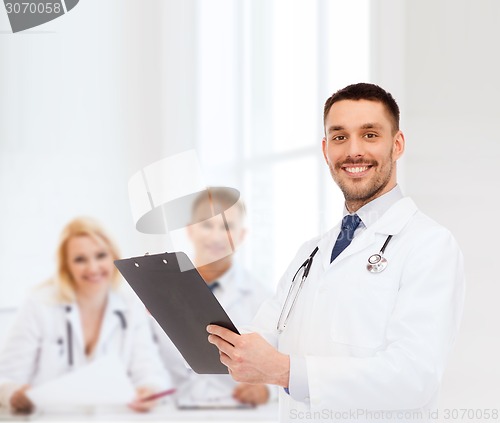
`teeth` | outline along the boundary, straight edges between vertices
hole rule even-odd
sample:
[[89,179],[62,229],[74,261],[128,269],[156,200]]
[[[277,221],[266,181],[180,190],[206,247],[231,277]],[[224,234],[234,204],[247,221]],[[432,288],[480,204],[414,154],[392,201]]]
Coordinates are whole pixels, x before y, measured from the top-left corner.
[[92,282],[95,282],[100,280],[103,279],[103,276],[89,276],[91,277],[87,277],[86,279]]
[[354,167],[346,168],[347,171],[351,173],[359,173],[367,170],[369,168],[366,166],[362,167]]

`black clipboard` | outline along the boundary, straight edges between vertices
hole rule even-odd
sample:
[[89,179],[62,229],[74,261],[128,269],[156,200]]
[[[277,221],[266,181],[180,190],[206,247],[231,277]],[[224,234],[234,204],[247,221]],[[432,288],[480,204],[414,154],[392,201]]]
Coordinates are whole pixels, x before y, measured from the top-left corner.
[[196,373],[203,374],[227,374],[229,369],[220,362],[219,350],[213,345],[208,342],[208,334],[205,327],[209,324],[216,324],[240,334],[224,310],[186,254],[179,252],[143,256],[113,261],[115,265],[126,280],[164,331],[169,337],[187,362]]

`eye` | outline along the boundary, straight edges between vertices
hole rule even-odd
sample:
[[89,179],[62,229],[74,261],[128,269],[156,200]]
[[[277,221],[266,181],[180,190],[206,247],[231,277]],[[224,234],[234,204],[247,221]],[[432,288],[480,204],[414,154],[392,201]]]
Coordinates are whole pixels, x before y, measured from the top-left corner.
[[204,220],[206,221],[203,221],[201,225],[203,229],[204,228],[207,229],[211,229],[212,225],[212,223],[208,220]]
[[86,261],[85,257],[81,256],[78,256],[73,259],[73,262],[78,263],[84,263]]
[[332,138],[332,141],[339,142],[341,142],[347,140],[347,137],[343,135],[337,135]]
[[99,260],[103,259],[107,257],[108,257],[108,253],[106,252],[101,252],[97,254],[96,257]]
[[367,138],[369,139],[376,138],[378,135],[377,134],[373,133],[368,133],[364,135],[366,139]]

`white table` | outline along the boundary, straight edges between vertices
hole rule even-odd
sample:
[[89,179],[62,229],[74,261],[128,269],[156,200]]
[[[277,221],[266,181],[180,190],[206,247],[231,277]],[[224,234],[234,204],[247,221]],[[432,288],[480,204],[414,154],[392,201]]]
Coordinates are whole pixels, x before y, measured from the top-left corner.
[[269,423],[278,421],[278,405],[274,403],[252,409],[210,410],[179,410],[172,404],[159,406],[148,413],[137,413],[125,407],[115,407],[111,408],[99,407],[80,408],[77,413],[74,409],[65,409],[52,410],[45,412],[41,411],[31,415],[12,415],[6,410],[0,409],[0,422],[35,421],[51,421],[55,422],[68,421],[121,422],[150,422],[155,421],[178,422],[195,422],[204,423],[212,421],[223,422],[257,422]]

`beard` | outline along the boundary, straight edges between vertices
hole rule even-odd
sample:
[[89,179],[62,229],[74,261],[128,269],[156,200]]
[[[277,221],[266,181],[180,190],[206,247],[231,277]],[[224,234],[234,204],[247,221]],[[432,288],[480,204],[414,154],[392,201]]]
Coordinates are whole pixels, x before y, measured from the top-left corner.
[[[366,204],[373,199],[379,196],[386,187],[390,181],[393,171],[394,164],[392,160],[392,151],[389,160],[380,167],[376,160],[369,161],[361,159],[356,160],[350,159],[337,163],[333,166],[329,166],[332,177],[343,193],[346,202],[354,202]],[[364,166],[362,165],[372,166],[375,172],[368,181],[364,178],[356,179],[346,178],[341,167],[347,164]]]

